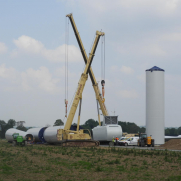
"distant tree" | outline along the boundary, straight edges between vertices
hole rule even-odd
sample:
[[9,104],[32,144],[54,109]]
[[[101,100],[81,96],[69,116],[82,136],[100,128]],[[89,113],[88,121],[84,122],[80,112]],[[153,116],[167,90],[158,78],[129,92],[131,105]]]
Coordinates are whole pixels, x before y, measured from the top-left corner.
[[122,128],[123,133],[124,132],[128,132],[127,123],[126,122],[118,121],[118,126],[119,124]]
[[178,136],[180,129],[178,128],[179,129],[175,128],[166,128],[165,131],[165,135],[168,136]]
[[177,130],[178,135],[181,135],[181,128],[180,126]]
[[88,120],[82,125],[81,126],[85,129],[90,129],[90,130],[99,125],[98,121],[95,121],[94,119],[90,119]]
[[23,131],[27,132],[25,131],[29,130],[25,127],[23,126],[18,126],[16,129]]
[[173,128],[170,128],[170,136],[178,136],[177,129]]
[[45,127],[50,127],[52,125],[46,124]]
[[3,120],[0,120],[0,124],[1,128],[0,133],[0,138],[3,139],[5,138],[6,126],[7,123]]
[[165,136],[170,136],[170,129],[168,128],[166,129],[165,130]]
[[[132,133],[136,133],[140,132],[140,127],[135,124],[136,123],[126,122],[118,121],[118,123],[122,128],[123,132]],[[144,131],[143,129],[142,131]]]
[[57,119],[54,124],[53,126],[63,126],[64,124],[62,120],[61,119]]
[[146,128],[142,127],[140,127],[139,132],[140,133],[146,133]]
[[13,119],[9,119],[11,120],[8,120],[7,124],[5,121],[1,120],[0,121],[1,129],[0,134],[0,138],[4,139],[5,137],[5,133],[8,129],[12,128],[16,125],[16,121]]
[[13,119],[9,119],[6,125],[6,129],[12,128],[16,125],[16,121]]
[[31,129],[32,128],[34,127],[28,127],[27,130]]

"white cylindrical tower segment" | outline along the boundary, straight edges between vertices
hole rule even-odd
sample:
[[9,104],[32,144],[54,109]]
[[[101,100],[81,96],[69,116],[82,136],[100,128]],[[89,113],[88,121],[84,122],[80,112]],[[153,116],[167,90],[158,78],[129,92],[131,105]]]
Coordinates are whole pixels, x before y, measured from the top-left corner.
[[146,72],[146,130],[147,136],[153,135],[152,136],[152,138],[155,139],[155,144],[158,145],[166,143],[164,137],[165,135],[164,113],[164,70],[158,67],[155,66],[150,69],[147,69]]

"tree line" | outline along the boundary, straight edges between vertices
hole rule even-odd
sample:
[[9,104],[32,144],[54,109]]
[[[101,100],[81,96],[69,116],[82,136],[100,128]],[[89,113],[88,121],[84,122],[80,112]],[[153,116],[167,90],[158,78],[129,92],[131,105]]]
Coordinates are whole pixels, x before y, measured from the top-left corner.
[[[134,123],[130,122],[126,122],[118,121],[118,124],[122,127],[122,131],[124,132],[131,133],[145,133],[146,131],[147,130],[143,127],[140,127]],[[16,125],[16,121],[13,119],[9,119],[7,123],[5,121],[1,120],[0,121],[0,138],[5,138],[5,133],[8,129],[12,128]],[[97,121],[93,119],[89,119],[83,124],[79,126],[83,128],[84,129],[88,129],[90,130],[99,125],[98,121]],[[165,131],[165,135],[168,136],[176,136],[181,135],[181,127],[177,128],[166,128]],[[61,119],[57,119],[54,124],[53,126],[59,126],[64,125],[63,121]],[[23,126],[20,126],[15,129],[26,131],[32,127],[27,128]],[[76,126],[76,124],[73,125]],[[102,122],[101,123],[102,125]]]

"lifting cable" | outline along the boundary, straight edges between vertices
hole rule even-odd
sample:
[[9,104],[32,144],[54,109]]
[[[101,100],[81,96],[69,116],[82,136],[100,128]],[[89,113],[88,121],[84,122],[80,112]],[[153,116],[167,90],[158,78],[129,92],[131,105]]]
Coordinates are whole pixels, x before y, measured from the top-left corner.
[[67,113],[68,97],[68,54],[69,38],[69,20],[66,16],[65,19],[65,117],[67,117]]
[[103,100],[101,101],[105,102],[105,97],[104,99],[105,91],[105,87],[104,89],[105,83],[105,35],[103,36],[101,36],[101,80],[102,90],[102,94]]

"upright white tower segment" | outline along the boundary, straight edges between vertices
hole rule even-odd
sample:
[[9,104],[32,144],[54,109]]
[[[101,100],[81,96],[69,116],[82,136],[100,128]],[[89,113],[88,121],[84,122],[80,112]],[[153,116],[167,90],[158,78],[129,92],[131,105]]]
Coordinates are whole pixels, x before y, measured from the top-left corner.
[[165,134],[164,128],[165,130],[164,117],[164,70],[158,67],[155,66],[150,69],[147,69],[146,72],[146,130],[147,136],[153,135],[152,136],[152,138],[155,139],[155,144],[159,145],[160,144],[164,144],[165,142],[164,138]]

